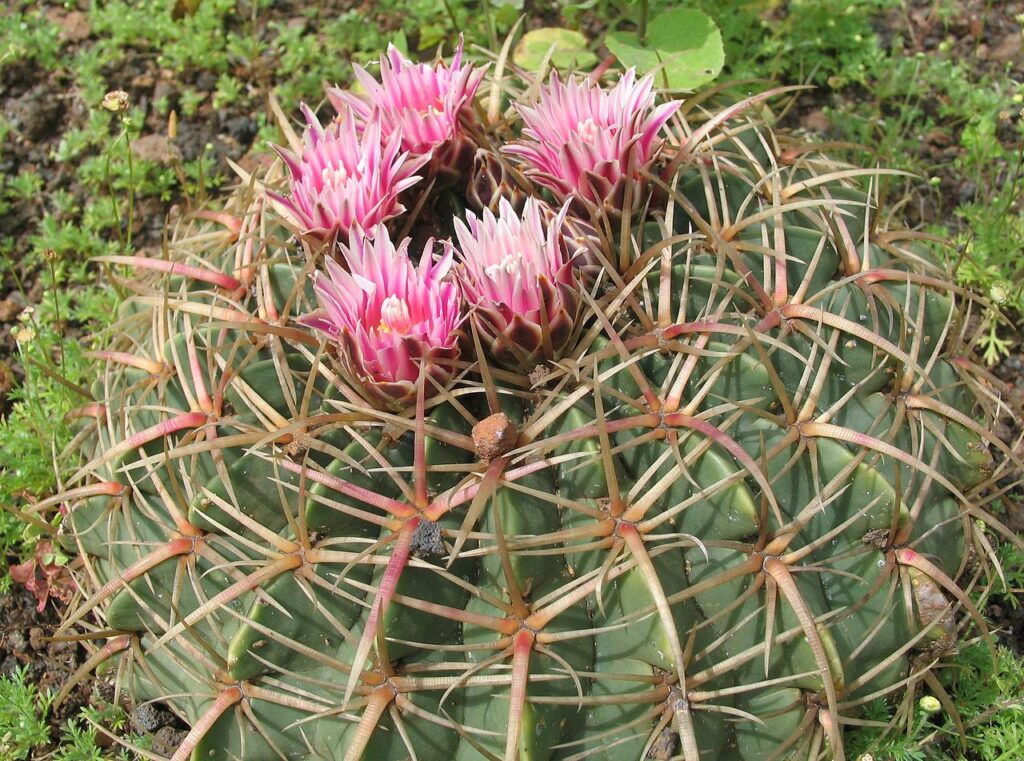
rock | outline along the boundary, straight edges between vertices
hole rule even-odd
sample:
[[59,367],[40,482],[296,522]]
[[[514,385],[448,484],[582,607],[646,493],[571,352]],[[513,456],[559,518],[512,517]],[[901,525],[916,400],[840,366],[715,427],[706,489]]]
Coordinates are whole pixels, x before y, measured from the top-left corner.
[[1024,38],[1020,32],[1012,32],[1004,37],[990,52],[990,59],[999,63],[1006,63],[1014,61],[1021,58],[1022,44],[1024,44]]
[[13,387],[15,378],[13,371],[7,363],[0,361],[0,404],[6,399],[7,395]]
[[438,523],[424,519],[416,526],[411,543],[411,551],[417,557],[423,558],[436,557],[444,554],[444,546],[441,536],[441,529]]
[[164,203],[157,197],[148,196],[139,200],[136,210],[132,231],[137,233],[147,228],[153,232],[157,233],[163,228],[166,217]]
[[165,99],[170,102],[176,99],[178,95],[178,91],[174,81],[162,77],[156,82],[152,96],[155,103]]
[[499,412],[481,420],[472,428],[472,438],[474,442],[477,457],[483,461],[488,462],[512,449],[518,440],[519,432],[514,423],[503,413]]
[[58,97],[44,85],[37,85],[20,97],[9,102],[7,106],[7,118],[24,139],[30,142],[39,142],[63,129],[64,100]]
[[170,757],[177,751],[184,740],[187,733],[183,730],[179,730],[169,726],[164,726],[153,735],[151,750],[159,755]]
[[802,127],[810,131],[822,134],[829,132],[832,126],[831,122],[827,115],[820,109],[816,109],[801,117],[800,122]]
[[140,137],[133,141],[131,146],[132,154],[141,160],[167,164],[180,157],[178,150],[165,134],[151,134]]
[[134,90],[151,90],[155,85],[156,80],[151,74],[143,73],[133,77],[131,81],[131,88]]
[[202,71],[197,76],[195,84],[197,89],[204,92],[211,92],[215,90],[217,86],[217,76],[213,73],[209,71]]
[[925,136],[925,141],[933,145],[944,148],[952,144],[952,137],[948,131],[943,128],[937,127],[930,130]]
[[13,322],[24,307],[10,298],[0,301],[0,323],[6,323]]
[[60,8],[54,8],[47,13],[47,19],[60,28],[59,37],[62,41],[74,43],[85,41],[91,34],[92,30],[86,13],[76,10],[65,13]]
[[12,653],[14,658],[16,659],[15,664],[19,662],[27,662],[31,660],[31,656],[26,652],[27,648],[27,642],[23,633],[17,630],[14,630],[7,633],[5,644],[5,649]]
[[32,627],[29,631],[29,645],[32,650],[45,650],[47,644],[44,640],[44,633],[42,627]]
[[258,130],[258,126],[256,120],[247,116],[240,116],[228,119],[223,124],[224,128],[230,136],[243,146],[248,146],[256,136]]
[[147,733],[152,733],[162,728],[168,727],[176,723],[176,717],[169,711],[164,709],[153,703],[144,703],[133,710],[130,717],[131,723],[140,730]]

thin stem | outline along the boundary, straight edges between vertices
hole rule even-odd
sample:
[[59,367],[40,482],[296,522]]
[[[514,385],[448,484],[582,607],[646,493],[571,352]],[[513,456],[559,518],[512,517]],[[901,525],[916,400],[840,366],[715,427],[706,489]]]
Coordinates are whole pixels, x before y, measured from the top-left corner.
[[120,210],[111,180],[111,154],[108,152],[105,158],[104,171],[104,181],[111,205],[114,218],[114,226],[117,233],[118,241],[122,247],[126,247],[122,232]]
[[63,335],[62,324],[57,287],[56,271],[53,260],[56,255],[51,249],[44,253],[47,262],[51,278],[51,286],[53,298],[55,317],[55,327],[59,352],[59,365],[62,377],[67,378],[65,362],[65,352],[63,344]]
[[126,239],[125,243],[126,249],[130,249],[133,230],[135,198],[134,169],[134,165],[131,147],[130,129],[127,120],[123,119],[122,124],[124,131],[129,178],[128,199],[128,223],[126,231]]

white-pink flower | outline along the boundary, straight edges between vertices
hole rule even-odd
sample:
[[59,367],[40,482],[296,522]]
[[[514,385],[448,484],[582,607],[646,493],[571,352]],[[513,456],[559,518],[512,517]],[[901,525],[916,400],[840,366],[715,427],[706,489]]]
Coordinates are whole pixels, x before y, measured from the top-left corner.
[[480,330],[488,340],[491,355],[504,364],[531,370],[539,361],[559,358],[571,339],[579,307],[579,292],[573,261],[582,251],[571,247],[563,234],[566,205],[556,216],[535,198],[527,199],[521,216],[504,197],[499,203],[498,216],[486,208],[479,219],[469,211],[466,223],[457,218],[454,222],[461,258],[458,277],[467,302],[473,309]]
[[349,270],[329,257],[325,261],[325,271],[316,273],[314,287],[322,309],[301,319],[302,323],[325,333],[338,343],[338,355],[346,378],[375,405],[400,410],[414,398],[421,367],[441,384],[449,379],[459,354],[458,331],[461,320],[461,300],[457,285],[446,277],[452,265],[452,252],[449,246],[438,262],[433,259],[434,240],[426,242],[417,268],[408,257],[409,238],[396,248],[382,225],[366,236],[353,230],[341,252]]
[[609,90],[589,80],[571,78],[564,84],[554,72],[533,106],[516,106],[524,122],[521,139],[504,148],[507,153],[518,158],[525,166],[526,173],[561,199],[574,195],[596,205],[621,209],[625,183],[640,181],[642,169],[650,165],[662,143],[658,135],[681,103],[675,100],[656,107],[652,74],[637,81],[632,67],[624,73],[617,84]]
[[383,140],[379,126],[370,123],[359,133],[355,119],[348,109],[341,111],[338,118],[324,127],[309,107],[302,103],[301,107],[307,123],[302,154],[297,156],[282,148],[276,147],[290,171],[290,194],[286,196],[271,192],[269,196],[286,219],[298,232],[322,240],[345,239],[352,230],[367,230],[405,211],[398,196],[422,178],[416,174],[428,157],[412,157],[401,151],[399,135]]
[[385,140],[398,133],[402,136],[402,149],[414,155],[422,155],[458,137],[460,113],[468,109],[486,70],[462,63],[463,46],[461,40],[449,67],[443,63],[425,64],[411,61],[391,44],[380,60],[380,83],[361,66],[353,65],[354,73],[366,94],[362,97],[334,87],[328,90],[328,97],[337,110],[350,107],[362,124],[378,123]]

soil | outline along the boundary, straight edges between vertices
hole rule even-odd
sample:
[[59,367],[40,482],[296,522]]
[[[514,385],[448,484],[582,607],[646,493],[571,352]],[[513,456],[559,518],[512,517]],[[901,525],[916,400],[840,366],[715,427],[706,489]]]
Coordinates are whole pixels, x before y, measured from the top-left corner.
[[[85,658],[84,649],[74,643],[46,641],[46,637],[59,622],[59,612],[54,605],[49,605],[41,612],[36,610],[37,600],[27,590],[15,584],[8,593],[0,596],[0,621],[4,622],[0,632],[0,674],[9,675],[16,669],[27,666],[27,682],[35,684],[41,692],[48,690],[59,690]],[[89,702],[91,685],[87,682],[78,686],[52,715],[52,727],[61,727],[67,719],[77,715],[80,708]]]
[[[33,198],[15,203],[0,218],[0,236],[14,239],[14,260],[25,295],[9,273],[0,278],[0,418],[10,412],[9,391],[24,375],[17,361],[12,330],[23,307],[43,299],[43,285],[38,272],[26,263],[37,221],[57,190],[70,193],[80,205],[88,193],[74,177],[74,169],[52,158],[65,129],[84,126],[89,112],[68,71],[49,72],[32,64],[7,63],[0,70],[0,113],[12,127],[9,146],[0,155],[0,171],[11,177],[26,169],[35,169],[45,185]],[[134,147],[138,153],[159,159],[175,154],[192,160],[209,144],[221,167],[228,158],[242,162],[253,147],[257,127],[251,111],[242,104],[217,109],[208,97],[192,117],[179,119],[176,139],[166,138],[167,124],[151,105],[165,97],[175,108],[186,87],[209,93],[216,88],[216,76],[197,70],[180,75],[161,69],[153,58],[127,47],[118,68],[104,71],[107,81],[128,91],[132,102],[147,111],[143,134]],[[941,21],[933,14],[935,0],[913,0],[876,24],[884,44],[901,34],[909,54],[921,51],[930,55],[949,37],[958,58],[979,74],[1004,73],[1018,81],[1024,80],[1021,27],[1015,17],[1024,11],[1024,1],[991,2],[972,0],[942,4],[953,11]],[[30,679],[43,690],[60,686],[85,658],[85,649],[75,644],[46,641],[61,616],[53,603],[39,614],[34,597],[18,586],[0,597],[0,673],[6,674],[19,665],[28,665]],[[929,193],[908,207],[911,225],[952,220],[955,205],[972,199],[979,190],[952,169],[959,147],[958,126],[932,131],[919,144],[920,157],[940,179],[939,192]],[[822,90],[803,95],[782,125],[825,139],[842,139],[842,132],[825,113],[827,105],[836,110],[870,94],[849,88],[838,94]],[[49,15],[61,28],[61,56],[68,60],[91,41],[86,2],[50,5]],[[1024,595],[1018,589],[1016,606],[1005,597],[994,596],[986,612],[999,629],[1003,643],[1024,654]],[[165,219],[178,199],[163,201],[149,197],[139,211],[134,239],[140,249],[158,246]],[[168,744],[180,739],[181,726],[158,707],[133,716],[135,726]],[[57,738],[63,723],[104,688],[88,682],[78,686],[50,718]],[[1024,353],[1006,359],[995,372],[1013,388],[1015,402],[1024,398]],[[275,3],[260,13],[260,22],[309,23],[299,13],[302,3]],[[273,81],[273,60],[255,64],[246,75],[258,103]],[[1011,499],[1000,519],[1016,531],[1024,531],[1024,509]],[[1000,128],[1010,135],[1019,116],[1015,107]],[[1000,434],[1009,442],[1020,433],[1004,425]],[[344,9],[358,3],[342,0],[332,4]],[[784,2],[774,12],[786,12]],[[68,326],[73,333],[83,326]]]

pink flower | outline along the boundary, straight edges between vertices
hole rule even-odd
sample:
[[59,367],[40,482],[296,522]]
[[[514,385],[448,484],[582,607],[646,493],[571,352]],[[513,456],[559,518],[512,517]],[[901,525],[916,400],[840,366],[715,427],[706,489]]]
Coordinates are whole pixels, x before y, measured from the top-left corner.
[[341,112],[338,118],[324,127],[306,104],[301,105],[307,123],[302,156],[297,156],[281,148],[276,148],[290,170],[290,198],[271,192],[270,197],[291,225],[301,233],[322,240],[346,237],[354,229],[367,230],[403,212],[404,208],[398,201],[399,195],[422,178],[416,174],[428,157],[411,157],[401,152],[398,136],[383,142],[379,126],[370,123],[358,136],[355,119],[347,109]]
[[452,265],[451,248],[435,263],[433,257],[433,239],[426,243],[417,268],[408,257],[409,238],[396,249],[382,224],[371,231],[372,238],[352,230],[347,247],[340,247],[349,271],[328,257],[325,262],[326,270],[315,274],[314,290],[323,309],[302,319],[303,323],[323,332],[337,341],[342,369],[348,380],[378,406],[400,410],[414,398],[421,365],[441,384],[452,375],[454,361],[459,357],[458,330],[461,318],[459,292],[455,282],[444,280]]
[[449,67],[442,63],[434,65],[416,63],[406,58],[392,44],[380,59],[381,79],[380,84],[362,67],[354,65],[354,73],[367,94],[365,99],[338,88],[328,89],[328,97],[339,111],[346,107],[351,108],[363,125],[379,122],[383,138],[388,139],[398,132],[402,137],[402,149],[414,155],[422,155],[459,136],[459,113],[468,109],[485,72],[483,68],[475,69],[462,63],[463,46],[461,40]]
[[639,181],[642,169],[650,165],[661,145],[658,133],[681,104],[677,100],[654,108],[653,74],[636,81],[633,68],[627,70],[613,88],[606,90],[590,80],[571,79],[565,84],[553,73],[547,86],[542,88],[535,106],[516,106],[524,121],[523,138],[504,148],[507,153],[517,157],[526,167],[526,173],[561,199],[576,195],[595,205],[606,204],[615,209],[621,209],[626,181]]
[[462,262],[457,274],[467,303],[473,307],[478,326],[490,343],[490,353],[500,362],[530,371],[541,360],[558,358],[569,345],[579,306],[578,288],[573,263],[580,250],[570,250],[562,232],[567,206],[556,215],[545,214],[543,204],[534,198],[527,199],[521,217],[505,198],[499,201],[499,217],[486,208],[479,219],[470,212],[465,223],[458,219],[454,221]]

